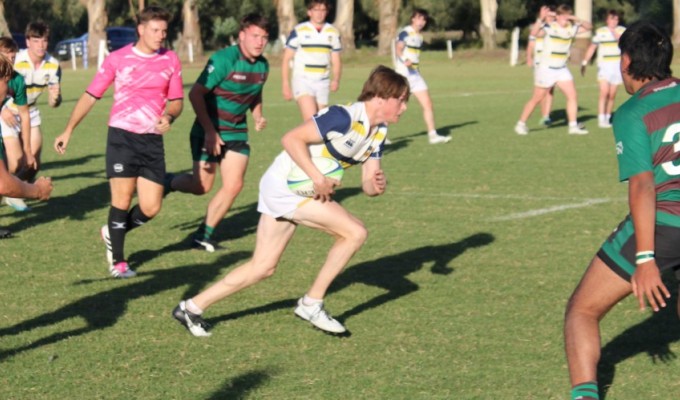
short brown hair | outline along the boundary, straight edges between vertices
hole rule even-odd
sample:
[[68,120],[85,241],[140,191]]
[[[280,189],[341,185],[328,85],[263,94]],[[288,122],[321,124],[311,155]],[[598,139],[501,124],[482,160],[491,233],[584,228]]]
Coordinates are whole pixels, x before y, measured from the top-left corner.
[[14,39],[10,37],[0,37],[0,52],[2,51],[15,53],[18,52],[18,46]]
[[384,99],[395,98],[399,98],[404,95],[408,98],[410,95],[409,83],[405,77],[397,73],[392,69],[382,65],[378,65],[371,73],[364,85],[361,93],[358,98],[358,101],[367,101],[376,97]]
[[153,20],[161,20],[167,22],[169,22],[171,16],[169,12],[165,9],[161,7],[157,6],[149,6],[142,10],[137,17],[137,24],[142,25],[147,23]]
[[307,10],[311,10],[313,8],[318,5],[324,5],[328,11],[330,8],[330,2],[327,0],[308,0],[306,3],[306,8]]
[[13,64],[12,63],[8,58],[1,54],[0,55],[0,80],[9,80],[12,76],[14,72]]
[[50,30],[48,25],[42,21],[36,21],[28,24],[25,32],[25,36],[27,39],[34,38],[48,38]]
[[256,13],[251,13],[246,15],[241,19],[240,24],[240,31],[243,31],[250,27],[254,25],[268,32],[269,25],[269,21],[265,17],[260,14]]

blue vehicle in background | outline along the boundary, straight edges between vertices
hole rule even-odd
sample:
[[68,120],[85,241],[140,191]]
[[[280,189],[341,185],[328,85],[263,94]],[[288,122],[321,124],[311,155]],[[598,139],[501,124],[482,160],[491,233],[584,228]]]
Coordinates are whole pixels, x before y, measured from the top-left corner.
[[[129,27],[106,27],[108,50],[110,51],[114,51],[125,46],[127,44],[136,42],[137,38],[135,28]],[[77,57],[82,57],[86,45],[87,47],[88,34],[86,33],[79,37],[60,41],[55,47],[54,54],[58,59],[63,61],[70,60],[71,56],[71,45],[73,45]]]

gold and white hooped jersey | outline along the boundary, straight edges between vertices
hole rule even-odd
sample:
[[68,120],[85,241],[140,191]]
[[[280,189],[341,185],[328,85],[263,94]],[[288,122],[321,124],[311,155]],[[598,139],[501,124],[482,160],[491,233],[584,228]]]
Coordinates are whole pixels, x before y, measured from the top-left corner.
[[45,58],[40,65],[36,66],[30,60],[27,49],[22,49],[17,53],[14,65],[15,70],[25,78],[27,101],[29,107],[34,107],[38,98],[46,89],[48,85],[60,83],[61,77],[61,71],[59,63],[57,59],[47,53]]
[[317,30],[315,26],[310,22],[306,21],[295,26],[287,39],[286,46],[295,51],[293,71],[294,76],[303,76],[309,79],[328,79],[330,72],[331,54],[342,50],[339,31],[329,23],[325,23],[321,29]]
[[530,41],[534,41],[533,56],[533,65],[534,67],[538,67],[541,61],[543,46],[544,38],[542,37],[538,37],[530,36],[529,39]]
[[565,27],[560,26],[557,22],[546,24],[542,28],[545,33],[541,58],[540,65],[546,67],[557,69],[566,67],[567,61],[569,57],[571,44],[579,29],[580,24],[569,24]]
[[618,46],[617,36],[620,37],[625,30],[625,27],[619,26],[616,27],[613,33],[609,28],[605,26],[597,29],[592,39],[592,43],[597,45],[597,61],[598,65],[605,63],[620,63],[621,52]]
[[357,102],[346,106],[332,106],[322,110],[317,114],[313,118],[324,143],[310,146],[310,155],[315,156],[323,156],[333,158],[340,162],[344,169],[352,165],[362,163],[370,158],[382,158],[382,146],[387,134],[387,126],[383,123],[371,129],[364,102]]
[[395,62],[395,71],[403,75],[408,75],[409,69],[404,63],[406,61],[411,61],[411,65],[410,69],[414,70],[419,70],[419,61],[421,49],[423,42],[423,36],[415,30],[412,26],[408,25],[400,30],[397,37],[397,42],[403,42],[405,46],[404,47],[401,58],[396,57]]

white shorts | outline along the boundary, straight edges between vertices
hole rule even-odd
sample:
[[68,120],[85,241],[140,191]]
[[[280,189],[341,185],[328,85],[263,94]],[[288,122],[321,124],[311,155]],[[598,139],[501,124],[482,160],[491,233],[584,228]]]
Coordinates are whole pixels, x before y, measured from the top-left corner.
[[293,95],[296,100],[303,96],[310,96],[316,99],[317,104],[328,105],[329,99],[330,83],[330,79],[315,80],[304,78],[293,77],[292,83]]
[[296,210],[305,203],[314,199],[297,195],[288,188],[287,181],[287,177],[293,166],[293,162],[288,155],[282,152],[276,158],[272,164],[267,170],[260,181],[259,187],[258,212],[268,215],[274,218],[281,218],[292,219]]
[[[20,138],[20,126],[17,124],[17,128],[11,127],[5,123],[1,117],[0,120],[0,128],[2,132],[2,137],[9,137]],[[33,108],[29,108],[30,122],[30,127],[41,126],[41,118],[39,110],[35,107],[31,107]],[[20,123],[20,119],[18,115],[15,115],[17,122]]]
[[605,81],[611,84],[615,85],[619,85],[623,83],[622,77],[620,69],[620,63],[616,62],[606,62],[598,65],[598,73],[597,77],[598,81]]
[[555,69],[547,67],[540,66],[537,68],[535,68],[534,75],[534,85],[537,87],[546,88],[550,88],[554,86],[557,82],[568,81],[573,81],[573,77],[571,73],[567,67]]
[[425,81],[421,75],[418,71],[411,70],[407,76],[407,80],[408,80],[411,93],[416,92],[427,91],[428,87]]

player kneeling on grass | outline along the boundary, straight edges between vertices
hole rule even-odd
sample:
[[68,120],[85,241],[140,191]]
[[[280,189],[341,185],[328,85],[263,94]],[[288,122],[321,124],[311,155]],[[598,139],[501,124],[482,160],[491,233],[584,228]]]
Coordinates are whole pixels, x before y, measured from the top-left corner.
[[[346,332],[346,328],[324,310],[323,301],[328,287],[366,240],[367,231],[362,222],[331,199],[338,181],[323,175],[313,163],[312,157],[322,156],[333,157],[346,167],[362,163],[362,189],[368,196],[376,196],[385,192],[387,182],[380,161],[388,124],[396,123],[406,107],[410,92],[407,79],[387,67],[378,66],[365,83],[357,102],[347,106],[332,106],[321,111],[309,120],[285,134],[282,139],[284,149],[261,178],[258,210],[261,214],[258,225],[256,242],[253,258],[235,269],[214,285],[191,299],[179,302],[172,315],[195,336],[208,336],[209,325],[201,318],[202,313],[214,303],[262,280],[273,274],[286,246],[299,224],[331,234],[335,240],[312,286],[298,302],[294,313],[323,331],[339,334]],[[287,176],[296,164],[314,181],[315,196],[306,198],[293,193],[288,187]]]
[[[29,198],[43,200],[48,200],[52,191],[52,184],[50,178],[41,177],[32,184],[22,181],[9,173],[3,155],[5,152],[2,138],[0,135],[0,196],[7,196],[21,198]],[[0,99],[6,100],[8,89],[8,83],[12,76],[14,71],[12,63],[4,56],[0,54]],[[0,228],[0,239],[10,237],[12,233],[7,230]]]
[[639,22],[630,26],[620,38],[621,60],[620,67],[626,91],[632,95],[617,111],[614,118],[614,131],[620,180],[628,182],[629,214],[604,243],[592,261],[568,303],[564,326],[565,346],[572,387],[572,399],[598,400],[597,367],[600,355],[599,321],[621,300],[633,292],[642,310],[647,302],[656,313],[667,304],[670,294],[662,280],[660,271],[680,267],[680,167],[679,137],[680,115],[677,111],[680,100],[680,80],[671,76],[670,64],[673,57],[673,49],[669,36],[663,31],[649,22]]

